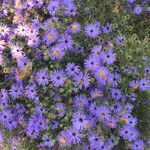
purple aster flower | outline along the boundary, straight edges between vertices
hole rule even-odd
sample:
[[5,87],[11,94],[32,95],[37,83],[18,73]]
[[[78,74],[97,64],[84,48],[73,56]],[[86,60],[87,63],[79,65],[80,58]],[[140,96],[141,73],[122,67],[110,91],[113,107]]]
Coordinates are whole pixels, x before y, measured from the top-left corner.
[[51,129],[55,129],[59,127],[59,125],[58,121],[52,120],[50,123],[50,127]]
[[7,120],[6,120],[3,125],[4,125],[5,128],[9,130],[11,130],[17,127],[17,122],[15,120],[11,119]]
[[75,34],[79,32],[80,32],[81,26],[78,22],[73,22],[69,27],[69,31],[70,33]]
[[100,45],[95,45],[92,49],[92,54],[97,57],[100,58],[102,51],[102,46]]
[[149,66],[144,69],[145,73],[145,75],[150,75],[150,66]]
[[9,95],[13,98],[19,98],[20,95],[21,97],[23,88],[21,84],[14,84],[12,85],[11,86],[11,87],[9,91]]
[[117,127],[117,125],[118,119],[115,117],[108,117],[105,122],[105,123],[108,127],[113,129]]
[[66,112],[66,108],[64,103],[57,103],[55,107],[55,109],[58,113],[60,117],[63,117],[64,116]]
[[122,91],[121,93],[120,89],[112,89],[112,90],[111,94],[114,99],[116,100],[120,100],[122,97]]
[[51,3],[49,3],[47,8],[51,16],[52,14],[52,16],[55,15],[59,10],[61,5],[60,4],[60,0],[57,1],[53,0],[51,1],[49,2]]
[[110,74],[107,68],[102,66],[101,66],[96,70],[95,75],[96,78],[99,83],[99,84],[106,85],[110,76]]
[[132,102],[136,101],[137,97],[138,96],[134,93],[131,93],[130,97],[129,95],[129,100],[133,101]]
[[150,80],[145,78],[142,78],[139,82],[139,88],[141,91],[145,91],[150,89]]
[[4,101],[8,101],[9,97],[8,93],[6,89],[1,89],[0,92],[0,100]]
[[90,94],[92,99],[99,98],[97,97],[102,97],[103,96],[102,91],[98,88],[96,88],[92,90]]
[[43,0],[33,0],[33,2],[35,9],[40,9],[38,8],[42,7],[43,3]]
[[75,75],[74,77],[74,81],[75,81],[74,85],[80,89],[89,87],[90,83],[90,78],[88,74],[86,73],[84,74],[83,72],[79,72],[81,73]]
[[109,112],[110,114],[109,109],[109,108],[105,106],[103,106],[99,107],[96,111],[96,114],[98,118],[99,119],[103,121],[109,117]]
[[50,148],[54,146],[54,142],[52,141],[51,137],[47,137],[44,142],[44,146]]
[[136,127],[127,126],[123,126],[120,130],[119,132],[120,136],[121,136],[125,139],[131,140],[135,140],[138,136],[139,135],[136,129],[134,128]]
[[27,42],[28,46],[33,47],[38,47],[41,42],[40,38],[38,36],[34,35],[35,36],[30,36],[27,38]]
[[82,136],[82,135],[79,130],[75,129],[74,127],[70,127],[67,131],[68,137],[70,138],[70,142],[73,144],[79,144],[81,142]]
[[114,63],[114,62],[116,59],[116,53],[112,53],[114,52],[111,50],[109,51],[108,51],[104,53],[103,52],[101,57],[102,59],[104,63],[105,61],[105,63],[110,65],[110,64]]
[[67,78],[66,77],[64,71],[60,70],[55,70],[50,76],[50,81],[54,83],[53,84],[57,87],[58,87],[62,86],[65,82]]
[[111,32],[112,30],[112,24],[108,23],[104,26],[102,26],[102,28],[103,32],[107,34]]
[[48,73],[44,70],[40,69],[42,70],[40,70],[36,73],[36,77],[35,78],[39,85],[43,85],[43,86],[48,84],[49,82],[49,77]]
[[97,67],[98,69],[99,63],[99,59],[93,55],[90,55],[86,60],[85,58],[84,64],[86,69],[88,69],[90,71],[96,71]]
[[142,8],[139,4],[137,5],[136,5],[133,11],[133,14],[137,14],[138,15],[142,13]]
[[36,114],[41,115],[45,112],[46,109],[42,106],[35,106],[35,110]]
[[62,59],[65,54],[64,49],[61,45],[56,45],[52,47],[49,54],[50,56],[53,60],[58,59]]
[[68,16],[75,16],[77,13],[77,9],[75,5],[70,3],[70,4],[65,7],[65,15]]
[[64,34],[62,34],[59,40],[60,45],[66,50],[69,50],[73,48],[74,41],[73,40],[71,36],[72,35],[70,35],[66,33]]
[[69,76],[73,76],[79,73],[80,69],[79,70],[79,66],[76,66],[75,63],[71,63],[69,62],[66,67],[66,71],[65,69],[67,75]]
[[86,126],[88,122],[86,119],[86,117],[83,113],[77,112],[79,113],[73,113],[72,118],[72,122],[74,127],[79,130],[79,129],[83,129],[87,127]]
[[27,136],[28,136],[35,139],[38,137],[40,132],[39,131],[39,126],[38,128],[37,124],[33,124],[35,125],[28,125],[26,128],[26,132]]
[[144,140],[139,140],[139,139],[135,141],[132,143],[132,150],[144,150],[145,145],[143,141]]
[[97,150],[104,145],[104,143],[101,139],[97,134],[93,133],[89,138],[90,143],[90,147],[93,149],[97,149]]
[[34,100],[37,96],[36,85],[34,83],[33,85],[29,85],[25,87],[25,95],[30,99]]
[[122,109],[122,107],[120,103],[118,102],[117,102],[111,107],[112,111],[114,111],[116,113],[120,113]]
[[87,106],[88,104],[88,99],[85,97],[81,95],[77,95],[76,97],[75,95],[74,102],[74,107],[79,109]]
[[96,115],[98,107],[97,106],[95,102],[91,104],[90,107],[90,113]]
[[60,133],[57,138],[58,141],[60,146],[62,147],[67,146],[70,144],[70,139],[67,132],[64,131]]
[[109,83],[110,81],[113,87],[117,87],[121,81],[121,75],[117,73],[113,73],[115,74],[111,74],[109,81]]
[[119,45],[121,45],[125,43],[126,39],[124,36],[120,35],[118,36],[117,36],[116,40],[116,44]]
[[12,145],[10,148],[10,150],[18,150],[17,146]]
[[51,45],[53,43],[57,40],[58,36],[58,33],[56,29],[57,28],[51,27],[50,28],[48,31],[47,30],[43,38],[43,41],[46,45],[47,46]]
[[91,23],[91,24],[86,25],[85,30],[86,37],[87,36],[91,38],[97,38],[99,36],[100,32],[100,31],[96,24]]
[[132,89],[134,91],[138,89],[139,87],[139,82],[133,80],[133,81],[130,82],[129,85]]
[[7,121],[11,120],[13,117],[13,115],[10,110],[2,110],[0,113],[0,119],[1,123],[5,123]]

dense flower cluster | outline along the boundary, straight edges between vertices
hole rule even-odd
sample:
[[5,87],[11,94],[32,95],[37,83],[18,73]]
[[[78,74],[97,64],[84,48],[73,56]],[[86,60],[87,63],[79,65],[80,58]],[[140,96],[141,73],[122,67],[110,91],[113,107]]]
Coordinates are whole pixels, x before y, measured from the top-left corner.
[[145,13],[150,14],[150,7],[149,0],[141,0],[140,4],[138,0],[127,0],[125,6],[126,9],[128,10],[132,10],[133,14],[138,15]]
[[[134,115],[133,110],[140,92],[144,92],[150,89],[150,81],[148,77],[150,73],[150,67],[147,61],[143,61],[145,68],[142,72],[139,78],[135,78],[139,71],[135,66],[128,66],[126,69],[117,67],[117,47],[122,47],[126,42],[126,37],[120,34],[113,36],[114,31],[112,23],[101,24],[100,22],[89,22],[84,25],[75,19],[80,14],[74,1],[72,0],[51,0],[46,2],[46,0],[16,0],[12,1],[6,0],[1,1],[1,12],[0,17],[1,21],[0,28],[0,64],[2,71],[2,76],[1,78],[3,85],[0,90],[0,121],[2,128],[0,134],[0,143],[3,147],[4,141],[4,130],[14,131],[20,137],[28,137],[37,143],[37,148],[42,149],[60,147],[77,148],[83,150],[89,149],[94,150],[111,150],[122,140],[126,141],[133,150],[143,150],[145,144],[137,127],[139,121]],[[142,6],[136,5],[133,11],[134,15],[142,13]],[[85,38],[91,42],[96,42],[94,44],[90,44],[85,41],[83,45],[79,43],[79,38],[81,42]],[[101,39],[102,34],[104,36],[112,35],[111,39]],[[78,62],[67,59],[71,53],[71,58],[76,57]],[[136,0],[128,0],[128,4],[132,5]],[[17,145],[13,144],[11,149],[17,149]],[[125,82],[126,77],[130,78]],[[18,139],[13,139],[13,143]],[[87,49],[88,43],[90,48]]]

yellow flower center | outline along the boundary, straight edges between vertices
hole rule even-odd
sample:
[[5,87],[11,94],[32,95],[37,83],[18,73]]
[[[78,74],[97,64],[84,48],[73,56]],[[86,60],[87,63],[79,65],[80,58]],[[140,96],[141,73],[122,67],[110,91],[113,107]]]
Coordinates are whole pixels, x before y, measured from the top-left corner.
[[63,108],[59,107],[56,109],[60,112],[63,110],[61,109]]
[[90,128],[91,126],[92,125],[88,124],[87,123],[86,128]]
[[111,43],[108,45],[112,48],[113,47],[113,43]]
[[1,29],[0,32],[3,33],[4,33],[4,29]]
[[61,53],[57,50],[56,50],[52,53],[57,56]]
[[73,25],[72,28],[74,30],[78,29],[77,28],[77,25]]
[[94,96],[95,98],[99,96],[99,94],[98,93],[94,93]]
[[106,77],[104,72],[102,71],[100,71],[99,74],[102,80],[106,80]]
[[115,124],[113,122],[109,122],[109,126],[113,127],[112,126]]
[[15,3],[16,8],[17,6],[18,8],[21,4],[19,0]]
[[128,123],[128,119],[126,118],[125,118],[122,120],[126,123]]
[[133,86],[132,89],[133,91],[137,90],[138,86]]
[[51,34],[49,34],[48,37],[50,40],[54,38],[55,37]]
[[66,139],[62,137],[60,141],[62,142],[60,143],[66,143]]
[[82,105],[82,101],[80,99],[78,102],[79,107],[80,106]]
[[79,83],[79,85],[84,85],[84,80],[82,78]]

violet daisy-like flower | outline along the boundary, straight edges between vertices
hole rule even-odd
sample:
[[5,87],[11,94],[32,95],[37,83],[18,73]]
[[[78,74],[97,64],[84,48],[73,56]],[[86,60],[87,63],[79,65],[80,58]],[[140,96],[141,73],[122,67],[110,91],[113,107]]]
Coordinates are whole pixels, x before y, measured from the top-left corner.
[[71,3],[67,3],[69,4],[65,7],[65,12],[64,12],[66,16],[75,16],[77,13],[77,9],[75,5]]
[[35,78],[39,85],[43,85],[43,86],[48,84],[49,82],[49,76],[47,72],[46,71],[41,69],[42,70],[39,70],[36,74]]
[[97,108],[96,112],[96,116],[99,117],[97,118],[103,121],[109,117],[109,112],[110,114],[109,108],[105,106],[100,106],[102,107]]
[[102,91],[98,88],[96,88],[90,91],[92,92],[90,94],[92,99],[99,98],[97,97],[102,97],[103,96]]
[[117,127],[117,125],[118,119],[115,117],[111,117],[107,118],[107,120],[105,122],[105,123],[109,128],[113,129]]
[[79,70],[79,66],[76,66],[75,63],[71,63],[69,62],[66,66],[66,70],[65,70],[67,75],[69,76],[73,76],[79,73],[80,69]]
[[37,96],[36,85],[34,83],[33,85],[29,85],[25,87],[25,95],[30,99],[34,100]]
[[86,60],[85,58],[84,64],[86,69],[88,69],[90,71],[96,71],[97,67],[98,69],[99,63],[99,59],[96,59],[98,58],[93,55],[90,55]]
[[6,120],[3,125],[4,125],[5,128],[9,130],[11,130],[17,127],[17,122],[13,119],[8,119],[10,120]]
[[2,24],[0,24],[0,37],[4,37],[4,38],[8,35],[10,30],[7,26],[8,25]]
[[137,5],[136,5],[133,11],[133,15],[134,14],[138,15],[142,13],[142,8],[139,4]]
[[120,130],[119,132],[120,136],[121,136],[125,139],[131,140],[135,140],[138,136],[138,133],[136,129],[134,128],[136,127],[127,126],[123,126]]
[[86,36],[90,37],[91,38],[97,38],[99,36],[100,32],[100,31],[96,24],[90,23],[92,24],[88,24],[85,28],[85,32]]
[[105,63],[110,65],[110,64],[114,63],[114,62],[116,59],[116,53],[112,53],[114,52],[112,50],[108,50],[110,51],[103,53],[101,57],[103,61],[104,63],[105,61]]
[[63,85],[65,83],[66,79],[67,79],[65,74],[63,70],[55,70],[50,76],[50,81],[55,85],[53,86],[59,87]]
[[112,30],[112,24],[108,23],[104,26],[102,26],[102,28],[103,32],[107,34],[111,32]]
[[104,145],[104,143],[99,136],[95,133],[93,133],[90,137],[89,135],[90,147],[93,149],[98,149]]
[[72,35],[70,35],[66,33],[65,33],[63,34],[62,34],[59,40],[59,44],[66,50],[69,50],[73,48],[74,41],[73,40],[71,36]]
[[139,82],[139,88],[141,91],[145,91],[150,89],[150,80],[146,78],[142,78]]
[[113,87],[117,87],[121,81],[121,75],[115,72],[113,75],[112,73],[109,79],[109,81]]
[[40,132],[39,133],[39,128],[37,124],[33,124],[35,125],[28,125],[26,128],[26,132],[27,136],[28,136],[35,139],[38,137]]
[[11,120],[13,117],[13,115],[9,109],[5,110],[5,109],[1,111],[0,114],[0,119],[1,123],[5,123],[7,121]]
[[57,40],[58,36],[58,33],[56,29],[57,28],[51,27],[50,28],[48,31],[47,30],[43,38],[43,41],[46,45],[47,46],[51,45],[53,43]]
[[106,85],[110,76],[110,73],[106,67],[101,66],[96,70],[95,75],[95,76],[98,82],[103,85]]
[[79,32],[80,32],[81,26],[79,23],[75,22],[73,22],[69,27],[69,32],[73,33],[71,34],[75,34]]
[[63,103],[57,103],[55,109],[58,113],[60,117],[63,117],[65,115],[66,111],[65,104]]
[[64,131],[60,133],[57,138],[58,141],[60,146],[62,147],[67,146],[70,144],[70,139],[67,132]]
[[12,84],[10,90],[9,89],[9,94],[12,98],[16,99],[14,98],[20,98],[18,97],[22,95],[22,91],[23,89],[22,85],[18,84]]
[[100,45],[95,45],[92,49],[92,54],[98,58],[100,58],[100,56],[102,52],[102,46]]
[[70,142],[73,144],[79,144],[82,138],[82,135],[79,130],[75,129],[74,127],[70,127],[69,130],[67,130],[68,137],[70,138]]
[[81,95],[77,95],[76,97],[75,95],[74,102],[74,107],[79,109],[87,106],[88,104],[88,99],[85,97]]
[[86,73],[84,74],[83,72],[79,72],[81,73],[77,74],[73,77],[75,82],[74,85],[80,89],[89,87],[90,83],[91,79],[90,81],[90,76]]
[[50,3],[49,3],[47,8],[50,14],[51,16],[52,14],[52,16],[56,14],[57,11],[59,11],[61,5],[60,4],[60,0],[56,1],[55,0],[51,0]]
[[136,140],[132,143],[132,150],[144,150],[145,146],[144,142],[143,141],[143,140],[138,139]]
[[116,40],[116,44],[119,45],[121,45],[125,43],[126,39],[123,35],[118,35],[120,36],[117,36]]
[[79,129],[83,129],[87,127],[86,126],[88,122],[86,119],[86,117],[83,113],[77,112],[79,113],[73,113],[72,118],[72,122],[74,127],[79,130]]
[[60,45],[56,45],[52,47],[49,54],[50,56],[53,60],[58,59],[62,59],[65,54],[65,52],[62,46]]

